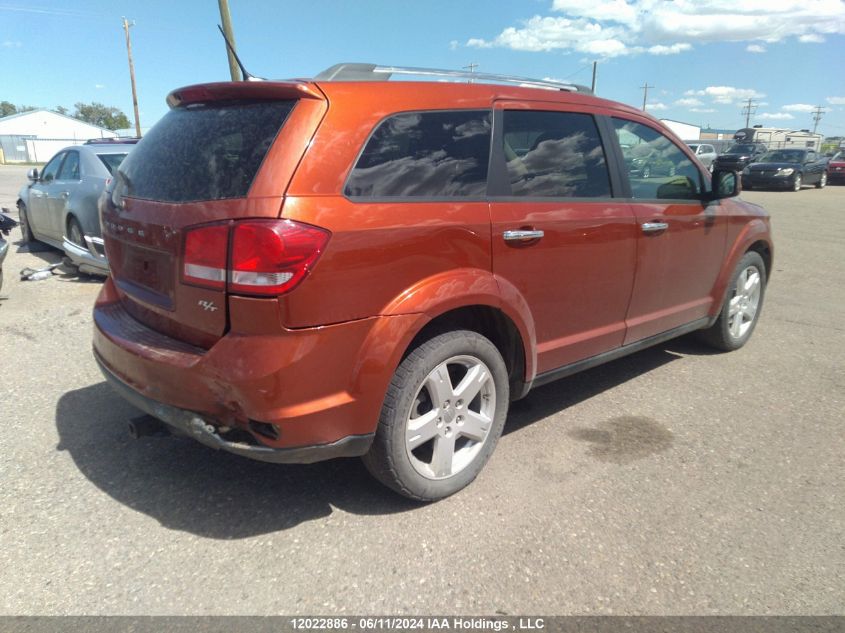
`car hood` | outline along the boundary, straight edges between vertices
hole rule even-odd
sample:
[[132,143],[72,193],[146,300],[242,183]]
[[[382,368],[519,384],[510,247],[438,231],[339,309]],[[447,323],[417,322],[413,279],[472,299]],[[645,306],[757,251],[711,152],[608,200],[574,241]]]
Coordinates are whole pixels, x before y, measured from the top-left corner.
[[748,167],[752,171],[757,171],[783,169],[791,168],[794,169],[800,169],[801,165],[800,163],[790,162],[769,162],[765,163],[759,162],[761,163],[754,163]]

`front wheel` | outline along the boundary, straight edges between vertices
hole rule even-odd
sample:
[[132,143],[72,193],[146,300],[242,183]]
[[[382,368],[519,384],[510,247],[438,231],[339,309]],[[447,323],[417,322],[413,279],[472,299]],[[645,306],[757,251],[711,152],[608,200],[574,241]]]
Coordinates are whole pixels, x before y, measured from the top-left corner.
[[793,178],[792,186],[792,190],[796,192],[800,191],[802,187],[802,178],[801,174],[796,174]]
[[727,295],[718,318],[712,326],[700,333],[701,339],[710,346],[725,351],[732,351],[740,348],[748,341],[758,321],[764,298],[766,285],[766,269],[762,258],[757,252],[749,251],[741,260],[732,275]]
[[369,471],[384,484],[404,496],[421,501],[432,501],[444,498],[460,490],[472,482],[489,459],[501,434],[509,404],[509,388],[507,370],[501,355],[491,341],[476,332],[461,330],[439,335],[422,344],[411,352],[398,367],[387,391],[373,444],[363,461]]
[[825,187],[827,183],[827,173],[823,172],[818,183],[816,185],[817,188],[821,189]]
[[74,244],[83,248],[86,248],[84,237],[84,233],[79,222],[75,217],[71,216],[68,220],[67,226],[68,230],[67,235],[69,240]]
[[23,243],[28,244],[35,241],[28,219],[28,213],[26,207],[23,203],[18,202],[19,222],[21,230]]

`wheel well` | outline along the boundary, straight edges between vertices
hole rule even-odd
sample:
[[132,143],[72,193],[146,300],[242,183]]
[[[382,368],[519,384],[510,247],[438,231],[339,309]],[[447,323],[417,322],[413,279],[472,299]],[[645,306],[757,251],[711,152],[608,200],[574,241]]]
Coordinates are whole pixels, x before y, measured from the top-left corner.
[[771,277],[772,257],[769,245],[762,241],[758,241],[751,245],[748,250],[756,252],[760,255],[763,260],[766,270],[766,281]]
[[468,330],[476,332],[486,337],[497,347],[507,367],[512,397],[522,397],[525,378],[525,352],[523,342],[518,329],[511,319],[500,310],[489,306],[477,305],[455,309],[435,317],[422,328],[413,339],[404,353],[403,358],[424,342],[442,333],[457,330]]

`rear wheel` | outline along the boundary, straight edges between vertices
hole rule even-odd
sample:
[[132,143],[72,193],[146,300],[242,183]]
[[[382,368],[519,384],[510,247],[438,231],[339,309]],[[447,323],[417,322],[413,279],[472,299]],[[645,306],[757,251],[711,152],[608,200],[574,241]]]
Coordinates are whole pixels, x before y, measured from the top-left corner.
[[797,173],[793,178],[792,185],[792,190],[796,192],[800,191],[803,183],[801,174]]
[[742,347],[750,337],[759,318],[765,293],[766,281],[766,269],[761,256],[757,252],[751,251],[744,255],[733,273],[726,298],[717,321],[709,328],[700,332],[700,338],[709,345],[724,351],[731,351]]
[[816,187],[820,189],[825,187],[827,183],[827,173],[823,171],[819,181],[816,185]]
[[28,215],[26,207],[22,202],[18,202],[19,222],[22,235],[22,241],[27,244],[36,241],[32,233],[28,219]]
[[509,401],[509,387],[505,364],[497,348],[486,338],[472,331],[454,331],[437,336],[414,349],[397,368],[386,395],[374,441],[370,451],[363,459],[368,470],[384,484],[404,496],[421,501],[434,501],[453,494],[473,481],[491,456],[503,428]]

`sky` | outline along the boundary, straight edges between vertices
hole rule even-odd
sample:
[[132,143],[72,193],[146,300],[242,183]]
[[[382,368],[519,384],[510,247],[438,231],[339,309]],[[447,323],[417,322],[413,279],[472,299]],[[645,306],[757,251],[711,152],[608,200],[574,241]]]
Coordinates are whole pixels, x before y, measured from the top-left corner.
[[[828,136],[845,136],[845,0],[425,0],[309,0],[229,0],[238,52],[251,74],[274,79],[312,76],[340,61],[455,69],[477,63],[477,71],[591,84],[592,61],[598,61],[597,95],[641,107],[644,83],[649,85],[647,109],[655,116],[707,127],[734,130],[746,125],[741,109],[749,97],[757,107],[750,123],[771,127],[813,128],[813,110],[819,105],[824,111],[817,130]],[[122,15],[134,21],[131,31],[142,127],[152,126],[167,110],[165,99],[169,91],[188,84],[229,79],[225,47],[215,25],[220,21],[217,0],[0,0],[0,101],[47,108],[96,101],[119,108],[133,119]]]

